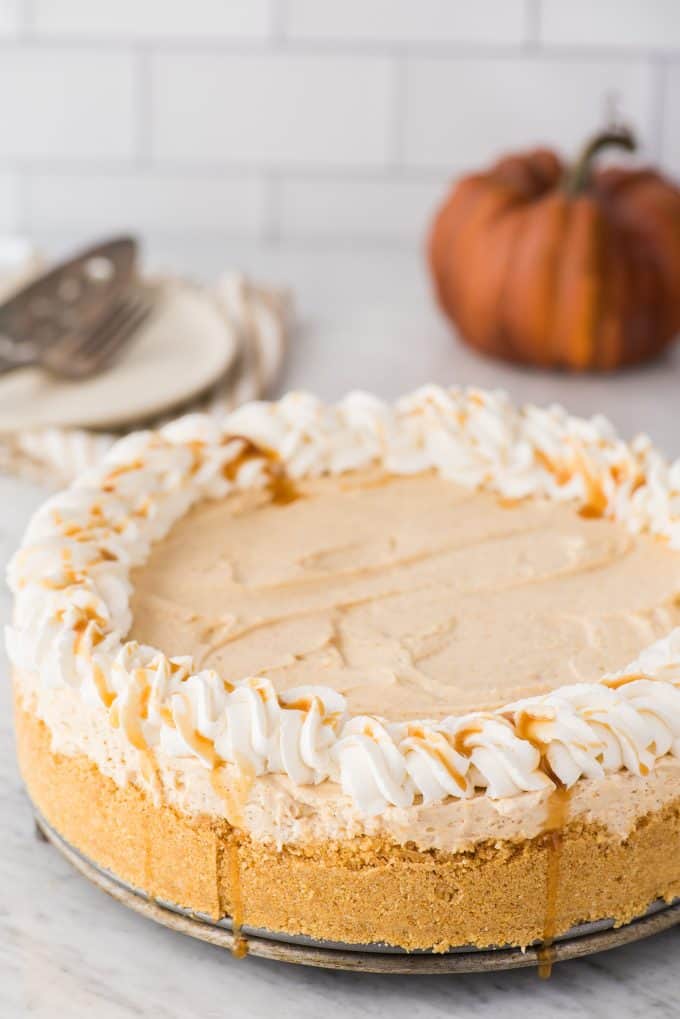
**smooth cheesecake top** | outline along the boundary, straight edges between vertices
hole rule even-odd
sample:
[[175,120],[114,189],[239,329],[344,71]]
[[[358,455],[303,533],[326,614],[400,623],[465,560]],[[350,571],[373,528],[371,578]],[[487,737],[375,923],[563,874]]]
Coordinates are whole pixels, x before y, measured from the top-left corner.
[[680,555],[659,538],[630,534],[619,523],[581,516],[575,507],[537,498],[510,504],[489,493],[468,490],[430,473],[404,478],[366,471],[302,483],[272,499],[272,492],[250,491],[216,502],[203,502],[178,522],[133,575],[133,638],[173,654],[193,654],[195,669],[214,668],[227,680],[258,674],[269,678],[280,691],[306,684],[328,685],[345,694],[351,713],[372,713],[394,720],[417,717],[439,718],[473,709],[492,708],[569,683],[597,681],[603,673],[624,667],[647,645],[680,624]]

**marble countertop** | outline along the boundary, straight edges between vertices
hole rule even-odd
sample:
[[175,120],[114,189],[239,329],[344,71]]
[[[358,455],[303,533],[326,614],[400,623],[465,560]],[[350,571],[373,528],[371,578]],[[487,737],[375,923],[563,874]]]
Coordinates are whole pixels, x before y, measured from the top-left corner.
[[[14,758],[9,683],[0,684],[0,752],[2,820],[0,867],[0,1015],[9,1019],[112,1019],[244,1016],[304,1019],[325,1016],[427,1019],[431,1017],[577,1019],[677,1018],[680,1013],[680,926],[663,935],[597,956],[559,965],[546,983],[532,971],[435,977],[372,976],[317,971],[252,959],[236,960],[224,952],[164,929],[128,911],[85,882],[50,846],[37,840]],[[331,400],[358,386],[391,398],[426,381],[471,383],[507,389],[516,400],[558,401],[582,415],[604,411],[626,436],[645,430],[671,455],[680,455],[680,351],[654,365],[610,378],[582,379],[528,372],[483,361],[455,344],[430,302],[419,256],[414,252],[384,249],[359,252],[329,248],[232,247],[167,242],[151,247],[148,260],[155,266],[185,271],[206,280],[226,266],[238,265],[265,280],[289,284],[296,295],[299,324],[280,388],[308,388]],[[0,558],[3,566],[16,545],[30,514],[46,493],[26,483],[0,477]],[[2,621],[9,617],[9,596],[3,587],[0,597]]]

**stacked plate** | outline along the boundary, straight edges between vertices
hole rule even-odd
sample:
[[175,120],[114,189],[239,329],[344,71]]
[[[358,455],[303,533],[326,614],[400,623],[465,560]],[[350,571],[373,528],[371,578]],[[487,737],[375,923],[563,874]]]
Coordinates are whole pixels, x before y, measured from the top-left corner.
[[[120,358],[108,371],[83,381],[56,379],[36,368],[26,368],[0,377],[0,469],[63,481],[96,462],[117,435],[190,409],[226,411],[242,402],[262,396],[276,378],[284,353],[290,304],[286,295],[255,285],[239,273],[227,273],[212,287],[201,287],[185,280],[166,277],[145,280],[153,300],[153,312]],[[5,275],[4,298],[39,267],[33,255],[25,259],[28,272]]]

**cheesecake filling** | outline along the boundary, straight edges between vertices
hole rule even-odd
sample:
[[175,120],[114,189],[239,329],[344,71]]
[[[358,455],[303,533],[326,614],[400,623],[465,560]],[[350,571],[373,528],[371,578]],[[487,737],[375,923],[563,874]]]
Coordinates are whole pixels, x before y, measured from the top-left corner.
[[[388,838],[401,845],[411,844],[421,849],[465,853],[480,843],[527,840],[543,833],[549,816],[552,787],[495,800],[481,792],[470,798],[449,798],[437,803],[385,808],[379,815],[367,816],[336,782],[326,781],[318,785],[297,785],[284,775],[266,774],[245,782],[238,769],[228,765],[219,783],[198,758],[172,756],[156,751],[151,782],[148,759],[129,743],[121,729],[112,727],[104,708],[85,703],[74,689],[48,690],[31,673],[15,673],[15,685],[20,706],[44,721],[50,732],[52,752],[70,757],[85,756],[121,788],[133,783],[183,813],[224,818],[249,833],[254,840],[272,845],[316,845],[327,840],[343,840],[365,835]],[[623,841],[641,819],[677,800],[680,787],[680,759],[668,754],[645,777],[623,770],[594,779],[581,779],[570,792],[569,821],[599,825],[613,836]]]
[[440,719],[469,711],[492,709],[572,683],[593,682],[633,661],[642,649],[680,624],[680,554],[655,536],[632,534],[611,519],[582,517],[574,506],[538,499],[510,503],[486,492],[467,489],[429,473],[404,478],[368,471],[298,483],[282,503],[261,490],[239,493],[218,502],[204,502],[180,519],[133,575],[131,638],[174,655],[192,655],[195,669],[215,669],[227,682],[254,675],[269,678],[278,693],[309,684],[329,686],[345,696],[350,714],[374,714],[394,721],[416,718]]

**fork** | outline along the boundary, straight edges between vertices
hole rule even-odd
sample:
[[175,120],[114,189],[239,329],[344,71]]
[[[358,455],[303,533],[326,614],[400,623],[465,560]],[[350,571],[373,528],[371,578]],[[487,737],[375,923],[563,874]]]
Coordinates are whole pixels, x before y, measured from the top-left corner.
[[46,346],[25,341],[21,344],[16,344],[0,335],[0,375],[21,368],[32,366],[42,368],[56,377],[75,381],[90,378],[109,366],[124,349],[152,311],[152,300],[140,290],[131,290],[119,299],[105,317],[88,330],[71,333]]

